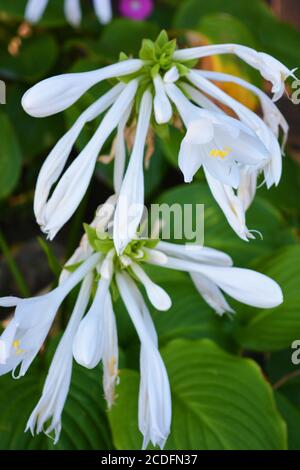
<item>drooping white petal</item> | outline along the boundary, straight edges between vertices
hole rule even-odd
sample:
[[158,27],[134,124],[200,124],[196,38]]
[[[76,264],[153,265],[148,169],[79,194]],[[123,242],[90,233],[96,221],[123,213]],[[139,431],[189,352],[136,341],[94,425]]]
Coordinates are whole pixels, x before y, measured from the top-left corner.
[[183,89],[188,93],[192,100],[194,102],[199,106],[200,106],[205,109],[219,113],[225,114],[224,113],[224,111],[220,108],[210,99],[196,88],[185,82],[182,86]]
[[[277,140],[277,136],[273,132],[258,115],[236,100],[228,95],[215,85],[207,80],[203,75],[197,71],[192,71],[189,75],[189,79],[195,86],[199,86],[204,91],[228,106],[231,107],[243,123],[253,130],[260,139],[261,143],[268,152],[268,156],[266,153],[264,160],[264,152],[257,142],[252,141],[253,151],[261,153],[261,162],[258,167],[265,169],[265,176],[268,187],[274,184],[278,185],[281,177],[282,169],[282,163],[281,150]],[[275,108],[277,107],[273,104]]]
[[223,315],[225,312],[234,313],[234,310],[229,305],[221,291],[215,283],[203,275],[196,273],[190,273],[191,278],[196,288],[200,294],[204,299],[215,311],[219,315]]
[[134,237],[141,221],[144,209],[144,185],[143,162],[146,138],[148,133],[152,109],[152,94],[147,90],[142,97],[134,145],[125,176],[120,192],[115,214],[114,218],[113,237],[117,253],[121,255],[127,245]]
[[145,450],[150,440],[154,446],[159,445],[162,449],[170,432],[171,414],[171,397],[169,383],[167,373],[157,347],[157,338],[151,318],[143,299],[132,279],[125,273],[116,273],[116,281],[122,298],[140,339],[141,343],[141,351],[140,360],[141,378],[139,394],[139,428],[144,437],[143,444]]
[[112,17],[112,13],[111,0],[93,0],[96,14],[100,21],[100,22],[104,24],[109,23]]
[[227,267],[211,266],[184,260],[169,257],[167,264],[163,267],[190,272],[191,273],[195,272],[203,275],[207,277],[226,293],[237,300],[248,305],[260,308],[272,308],[279,305],[283,302],[282,292],[278,284],[270,278],[262,274],[252,270],[232,267]]
[[64,0],[64,5],[65,15],[67,19],[70,24],[76,27],[80,25],[82,17],[81,11],[80,0]]
[[232,54],[236,55],[240,58],[259,71],[264,78],[272,83],[272,90],[274,94],[274,101],[278,100],[282,95],[284,91],[284,82],[288,76],[293,75],[293,72],[276,59],[268,54],[262,53],[245,46],[237,44],[222,44],[220,45],[211,45],[192,48],[175,51],[173,58],[174,60],[185,61],[193,59],[198,59],[217,54]]
[[199,262],[206,264],[221,266],[232,266],[233,262],[230,256],[223,252],[215,249],[202,246],[192,245],[194,244],[185,245],[170,243],[164,241],[160,241],[157,246],[157,249],[168,255]]
[[[26,431],[30,430],[32,434],[39,433],[43,431],[48,435],[54,431],[55,436],[54,443],[57,443],[60,435],[61,427],[61,417],[69,389],[71,380],[72,368],[72,349],[73,339],[81,319],[87,307],[90,297],[93,278],[92,274],[88,274],[83,282],[73,311],[66,329],[60,341],[53,358],[43,389],[42,395],[38,403],[34,409],[27,423]],[[45,431],[45,426],[50,419],[51,421]]]
[[15,369],[20,363],[21,365],[19,376],[23,376],[39,351],[50,329],[58,309],[65,298],[74,287],[90,272],[94,269],[99,260],[99,255],[95,254],[90,257],[62,284],[51,292],[42,296],[26,299],[19,299],[16,305],[16,310],[13,319],[0,337],[1,344],[2,356],[9,365],[7,371]]
[[169,310],[172,304],[170,297],[165,290],[158,285],[154,283],[140,266],[139,264],[133,263],[130,266],[133,272],[138,279],[144,286],[146,290],[149,299],[152,304],[157,310],[164,311]]
[[47,204],[45,212],[45,224],[42,228],[45,233],[48,233],[50,239],[53,239],[56,234],[60,229],[69,219],[73,214],[77,208],[85,194],[91,179],[99,152],[107,138],[117,126],[122,116],[135,96],[138,82],[134,79],[124,89],[108,112],[107,112],[95,134],[86,146],[62,176],[52,195]]
[[105,301],[108,291],[110,282],[101,278],[98,284],[97,290],[92,305],[86,315],[81,321],[73,342],[73,354],[76,362],[85,367],[91,369],[98,365],[103,355],[104,341],[104,317]]
[[122,90],[124,86],[120,84],[113,88],[84,111],[71,128],[57,143],[48,156],[43,165],[39,174],[36,186],[34,202],[34,210],[37,221],[40,225],[45,225],[45,205],[53,185],[58,179],[62,172],[73,147],[85,123],[91,121],[104,111],[111,105]]
[[172,116],[173,112],[172,107],[168,98],[164,87],[164,83],[160,75],[158,73],[153,80],[155,89],[154,104],[154,111],[156,122],[159,124],[164,124],[169,122]]
[[245,209],[242,202],[231,187],[223,184],[219,181],[211,176],[209,172],[205,172],[207,182],[214,198],[223,212],[229,224],[238,236],[242,239],[246,241],[249,239],[254,238],[253,236],[246,226],[246,222]]
[[27,3],[25,11],[25,19],[32,23],[36,23],[40,20],[43,15],[48,3],[48,0],[28,0]]
[[130,59],[90,72],[64,74],[46,79],[40,82],[28,90],[24,95],[22,99],[22,106],[27,113],[34,117],[44,117],[58,113],[66,109],[76,102],[86,91],[94,85],[104,80],[133,73],[137,71],[143,66],[143,61],[136,59]]

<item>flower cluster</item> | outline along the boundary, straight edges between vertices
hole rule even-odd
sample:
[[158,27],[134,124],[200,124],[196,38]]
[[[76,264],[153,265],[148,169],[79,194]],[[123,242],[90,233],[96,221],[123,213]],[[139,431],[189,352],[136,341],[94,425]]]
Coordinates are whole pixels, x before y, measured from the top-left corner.
[[[74,213],[89,186],[100,151],[110,135],[116,132],[113,150],[115,192],[128,207],[136,205],[135,224],[131,224],[133,235],[141,221],[144,192],[143,162],[147,137],[150,128],[170,124],[179,117],[186,132],[182,139],[178,162],[186,182],[190,182],[201,166],[212,193],[234,231],[245,241],[254,236],[247,227],[245,214],[255,195],[257,178],[262,172],[268,188],[279,183],[282,170],[282,154],[289,126],[274,102],[281,97],[284,91],[284,82],[293,72],[272,57],[241,45],[228,44],[177,50],[176,40],[169,41],[167,34],[163,31],[156,41],[144,40],[138,59],[131,59],[122,54],[118,63],[91,72],[62,75],[47,79],[37,84],[24,95],[22,103],[26,112],[35,117],[49,116],[67,109],[94,85],[104,80],[115,79],[115,85],[84,111],[71,128],[58,142],[46,160],[39,175],[35,196],[35,216],[43,231],[52,239]],[[273,99],[254,86],[234,76],[194,69],[195,60],[209,55],[227,53],[236,55],[254,67],[272,83]],[[260,99],[264,115],[263,119],[217,87],[213,81],[231,81],[251,90]],[[63,171],[72,149],[84,125],[100,115],[104,116],[99,127],[89,142],[68,168]],[[124,208],[117,205],[114,224],[118,231],[114,236],[117,252],[121,253],[130,240],[122,232],[122,224],[119,219],[124,217]],[[133,125],[136,129],[135,138],[127,168],[126,163],[126,127]],[[222,105],[230,107],[237,117],[230,117],[222,110]],[[281,147],[278,141],[281,129],[283,134]]]
[[4,307],[16,307],[15,315],[2,335],[0,341],[0,375],[12,371],[16,378],[24,375],[40,349],[50,329],[60,305],[75,286],[80,284],[79,294],[67,327],[60,341],[48,373],[41,398],[30,416],[27,427],[33,434],[42,432],[46,423],[50,421],[46,433],[54,431],[56,443],[61,432],[61,416],[70,385],[73,358],[84,367],[94,368],[102,361],[103,369],[103,387],[108,406],[112,406],[115,395],[114,391],[118,378],[118,337],[113,302],[120,295],[141,342],[140,360],[139,427],[144,439],[143,447],[146,448],[149,442],[162,448],[170,432],[171,414],[171,395],[167,373],[158,349],[158,339],[150,313],[138,286],[144,286],[149,302],[158,310],[163,311],[170,309],[172,303],[168,293],[150,279],[145,269],[149,263],[163,268],[179,270],[189,273],[196,288],[205,301],[220,315],[233,312],[222,292],[248,305],[263,308],[275,307],[282,302],[281,289],[273,280],[255,271],[233,267],[232,259],[221,251],[204,247],[187,247],[152,239],[137,239],[130,242],[120,257],[106,230],[113,214],[104,204],[99,210],[93,224],[85,226],[86,233],[80,245],[63,270],[58,288],[44,295],[28,299],[0,298],[0,305]]
[[[198,292],[217,314],[234,313],[224,294],[245,304],[260,308],[274,308],[282,302],[282,291],[274,281],[264,275],[248,269],[236,268],[228,255],[213,248],[178,245],[155,238],[142,238],[138,233],[144,211],[144,162],[149,132],[176,123],[183,135],[177,162],[187,183],[192,181],[197,171],[202,168],[212,193],[234,231],[244,240],[254,237],[246,224],[246,212],[255,195],[258,176],[262,174],[268,188],[279,183],[282,169],[282,155],[289,127],[274,102],[283,95],[285,79],[294,73],[271,56],[240,45],[232,44],[215,45],[178,50],[176,42],[163,31],[155,41],[144,40],[138,58],[134,59],[121,54],[119,62],[101,69],[84,73],[71,73],[46,79],[27,91],[22,100],[23,108],[34,117],[50,116],[68,108],[93,86],[104,80],[112,81],[112,87],[84,111],[57,143],[44,162],[37,181],[34,204],[35,216],[43,231],[52,239],[75,212],[89,186],[100,151],[113,134],[112,154],[114,158],[114,193],[104,205],[100,206],[92,223],[85,226],[85,233],[80,245],[63,269],[58,287],[45,295],[28,299],[7,297],[0,299],[0,307],[15,307],[15,314],[0,338],[0,375],[12,371],[15,377],[23,376],[40,350],[63,300],[79,284],[79,295],[50,367],[41,398],[29,419],[27,427],[33,434],[43,431],[47,423],[46,434],[54,431],[56,443],[61,432],[61,417],[71,380],[73,358],[84,367],[93,368],[102,362],[104,392],[109,408],[115,400],[114,388],[118,380],[118,340],[115,313],[115,301],[120,296],[141,342],[140,357],[139,428],[144,438],[144,449],[150,442],[163,447],[170,431],[171,415],[171,395],[167,373],[159,352],[157,334],[146,302],[139,288],[143,286],[149,301],[157,310],[168,310],[172,303],[168,293],[152,281],[147,272],[147,264],[188,273]],[[255,68],[272,84],[273,100],[256,87],[234,76],[196,69],[197,60],[214,54],[234,54]],[[227,94],[216,85],[217,81],[237,83],[256,94],[261,103],[263,114],[262,118]],[[93,136],[75,159],[67,166],[73,148],[85,125],[101,116],[101,121]],[[232,110],[234,117],[225,114],[224,105]],[[78,2],[65,1],[69,6]],[[131,130],[129,143],[127,128]]]

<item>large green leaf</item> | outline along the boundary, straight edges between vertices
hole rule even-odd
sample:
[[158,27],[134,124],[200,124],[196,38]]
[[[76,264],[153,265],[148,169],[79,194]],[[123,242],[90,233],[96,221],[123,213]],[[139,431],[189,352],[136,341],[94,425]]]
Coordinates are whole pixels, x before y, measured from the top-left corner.
[[75,367],[70,391],[63,415],[63,430],[58,444],[53,447],[52,440],[42,434],[34,438],[28,433],[24,433],[26,423],[40,395],[44,378],[44,374],[38,365],[29,370],[25,378],[15,381],[9,376],[0,377],[0,449],[4,450],[31,449],[69,450],[104,449],[113,449],[105,413],[105,407],[101,389],[101,372],[99,368],[89,371],[79,366]]
[[13,128],[10,121],[6,115],[1,112],[0,115],[0,143],[1,141],[0,150],[0,199],[8,196],[14,189],[20,177],[22,157],[20,148]]
[[[186,184],[167,191],[160,195],[157,201],[160,204],[167,204],[171,207],[174,203],[183,206],[186,204],[192,204],[194,208],[196,204],[204,204],[205,228],[204,226],[205,245],[223,250],[232,256],[236,264],[242,264],[247,265],[253,258],[271,254],[276,249],[290,243],[296,243],[296,238],[286,225],[284,220],[279,211],[267,201],[257,196],[253,204],[247,214],[247,222],[248,228],[257,230],[262,233],[263,240],[258,237],[248,243],[239,239],[228,224],[222,212],[213,198],[205,181],[200,183]],[[181,227],[181,217],[178,223]]]
[[[168,371],[171,385],[173,408],[173,417],[171,434],[165,449],[188,449],[213,450],[226,449],[243,450],[282,449],[286,448],[286,432],[285,425],[276,408],[272,391],[269,385],[265,380],[258,366],[251,360],[233,356],[223,351],[209,340],[190,341],[186,340],[173,340],[161,351]],[[118,390],[118,401],[109,414],[109,418],[116,449],[138,449],[141,445],[141,437],[137,430],[137,414],[138,372],[123,370],[121,374],[121,380]]]
[[300,320],[299,311],[300,297],[299,282],[300,250],[300,246],[292,246],[281,250],[277,255],[273,255],[269,260],[255,266],[257,270],[263,272],[278,282],[283,291],[284,301],[282,305],[274,309],[262,310],[252,310],[250,316],[245,309],[245,323],[238,331],[236,337],[242,346],[249,349],[260,351],[275,351],[289,347],[294,340],[300,337]]

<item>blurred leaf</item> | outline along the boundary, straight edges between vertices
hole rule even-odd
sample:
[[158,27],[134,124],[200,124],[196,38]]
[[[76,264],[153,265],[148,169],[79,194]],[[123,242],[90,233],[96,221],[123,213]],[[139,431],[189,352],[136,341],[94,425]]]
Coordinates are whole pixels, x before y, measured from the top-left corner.
[[[263,241],[259,237],[255,240],[252,240],[248,243],[242,240],[236,235],[228,224],[224,215],[212,196],[206,182],[179,185],[165,192],[160,195],[156,203],[169,205],[178,204],[182,207],[186,205],[192,204],[195,210],[196,204],[204,204],[205,228],[204,226],[205,238],[204,244],[224,251],[232,256],[236,264],[247,265],[253,258],[270,254],[276,249],[289,244],[298,243],[296,238],[286,224],[279,211],[267,201],[257,196],[253,204],[247,214],[247,224],[249,229],[254,229],[260,231],[263,236]],[[181,226],[181,217],[177,222],[179,224],[178,230]],[[174,236],[173,228],[174,224],[171,227],[171,234]],[[194,218],[193,223],[193,229],[196,230]]]
[[293,246],[282,249],[278,254],[272,256],[268,261],[264,260],[261,264],[255,264],[257,270],[266,274],[279,283],[283,291],[284,301],[282,305],[274,309],[262,310],[253,310],[251,317],[248,315],[247,319],[236,335],[237,340],[245,348],[258,351],[275,351],[289,347],[300,331],[300,318],[299,313],[300,297],[299,282],[300,250],[300,246]]
[[2,44],[0,51],[0,73],[6,78],[19,78],[31,81],[36,81],[44,77],[54,64],[58,54],[58,46],[53,36],[46,34],[36,37],[34,36],[23,40],[17,54],[13,55],[8,51],[7,46]]
[[0,377],[0,450],[31,450],[35,449],[52,450],[88,450],[113,449],[110,437],[110,433],[105,414],[105,405],[102,397],[100,372],[98,367],[92,371],[75,365],[69,396],[63,414],[63,429],[59,443],[53,447],[52,440],[43,434],[33,438],[29,432],[24,433],[26,423],[41,393],[44,376],[36,365],[30,368],[25,377],[17,381],[8,376]]
[[18,182],[20,176],[22,159],[21,151],[13,128],[7,116],[1,112],[0,115],[0,140],[1,144],[0,149],[0,199],[4,198],[11,194]]
[[155,39],[159,32],[159,28],[155,23],[139,21],[134,21],[123,18],[118,18],[109,24],[104,31],[99,42],[99,49],[103,54],[113,60],[118,60],[120,52],[124,52],[129,55],[137,57],[139,51],[141,46],[141,43],[144,38],[151,39]]
[[45,241],[42,237],[38,237],[38,241],[47,258],[48,262],[48,265],[55,276],[57,280],[61,274],[62,268],[61,264],[55,255],[50,244],[48,244],[46,240]]
[[[259,368],[253,361],[229,355],[207,340],[192,341],[176,340],[171,342],[161,351],[168,371],[171,385],[173,409],[173,417],[171,433],[166,445],[165,449],[188,450],[192,449],[209,450],[229,449],[239,450],[286,449],[286,434],[285,425],[276,408],[271,388],[265,380]],[[109,419],[116,448],[120,450],[139,449],[141,445],[141,436],[137,428],[137,401],[139,377],[137,372],[122,370],[118,393],[118,401],[109,413]]]

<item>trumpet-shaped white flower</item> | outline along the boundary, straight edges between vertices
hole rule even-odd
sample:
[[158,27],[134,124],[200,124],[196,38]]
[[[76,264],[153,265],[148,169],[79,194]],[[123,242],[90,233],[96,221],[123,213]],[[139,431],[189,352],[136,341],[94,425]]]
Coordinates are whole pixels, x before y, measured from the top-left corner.
[[[62,276],[58,288],[43,296],[27,300],[10,297],[0,299],[0,306],[8,307],[16,306],[15,315],[0,338],[0,375],[15,370],[21,364],[19,376],[23,376],[41,347],[48,333],[56,313],[63,300],[76,285],[82,282],[80,292],[68,325],[55,354],[46,380],[42,395],[26,426],[33,434],[41,432],[47,422],[51,420],[45,432],[49,434],[54,431],[56,443],[61,430],[61,416],[71,381],[72,358],[85,367],[94,369],[101,361],[103,365],[103,391],[109,407],[113,405],[115,397],[115,386],[118,382],[118,342],[116,321],[110,291],[113,281],[124,303],[141,342],[140,359],[141,379],[140,383],[138,416],[139,428],[143,436],[143,449],[150,443],[163,447],[170,432],[171,416],[171,395],[167,373],[159,353],[157,335],[149,312],[138,285],[143,286],[150,302],[157,310],[164,311],[171,307],[171,299],[165,290],[151,280],[145,269],[147,264],[188,272],[197,289],[207,303],[220,315],[226,312],[233,312],[225,297],[224,293],[243,303],[260,308],[273,308],[282,302],[282,290],[272,279],[255,271],[233,267],[231,257],[217,250],[203,247],[178,245],[151,239],[138,239],[131,241],[119,255],[107,230],[113,215],[107,208],[108,202],[100,208],[92,225],[85,225],[86,232],[79,249],[71,259],[77,263],[71,266],[69,259],[65,268],[73,272],[68,276]],[[93,284],[97,292],[93,295]]]
[[68,393],[71,381],[73,357],[72,352],[72,342],[80,321],[86,310],[89,300],[91,292],[93,277],[89,272],[82,283],[80,291],[72,314],[66,329],[60,341],[55,353],[46,379],[41,398],[32,413],[27,424],[26,430],[30,429],[32,434],[44,431],[44,427],[50,418],[52,422],[45,431],[46,434],[55,433],[54,443],[56,444],[59,438],[61,430],[61,416]]
[[[28,0],[25,11],[25,19],[31,23],[37,23],[42,17],[45,11],[48,4],[49,0]],[[76,27],[80,25],[82,17],[81,7],[80,0],[64,0],[64,7],[65,15],[67,20],[72,26]],[[104,24],[108,23],[112,17],[112,13],[111,0],[93,0],[95,12],[100,22]]]
[[[175,111],[181,117],[186,133],[181,145],[179,157],[179,166],[186,182],[190,182],[202,166],[207,176],[212,192],[234,230],[244,239],[250,238],[245,219],[245,209],[254,196],[253,183],[260,172],[264,172],[267,188],[279,182],[282,170],[282,153],[288,130],[287,123],[271,99],[260,90],[245,81],[229,75],[203,71],[193,70],[190,59],[199,58],[213,54],[234,53],[260,71],[263,77],[271,81],[276,100],[283,92],[285,79],[292,73],[282,64],[270,56],[239,45],[229,44],[177,50],[175,41],[169,41],[166,33],[162,32],[155,42],[148,40],[143,42],[138,59],[123,58],[120,62],[98,70],[85,73],[67,74],[43,80],[25,93],[22,102],[25,111],[36,117],[48,116],[64,110],[73,104],[91,87],[101,81],[113,78],[120,82],[84,112],[54,148],[46,160],[39,176],[35,198],[35,215],[43,230],[51,240],[73,214],[83,197],[91,180],[99,153],[110,135],[116,133],[111,154],[115,158],[114,181],[115,192],[119,197],[114,224],[117,250],[120,255],[131,238],[141,220],[144,195],[143,161],[149,128],[154,120],[157,126],[171,122]],[[264,120],[213,84],[213,80],[238,83],[254,92],[261,101],[264,114]],[[68,168],[64,170],[71,151],[84,125],[104,113],[102,122],[90,141]],[[217,103],[229,106],[235,112],[236,118],[227,116]],[[284,134],[282,150],[277,142],[281,128]],[[123,229],[125,225],[131,227],[126,238]],[[132,148],[127,169],[126,154]],[[136,132],[134,142],[131,137],[136,126]],[[241,193],[244,201],[237,202]],[[124,211],[124,201],[128,205]]]

